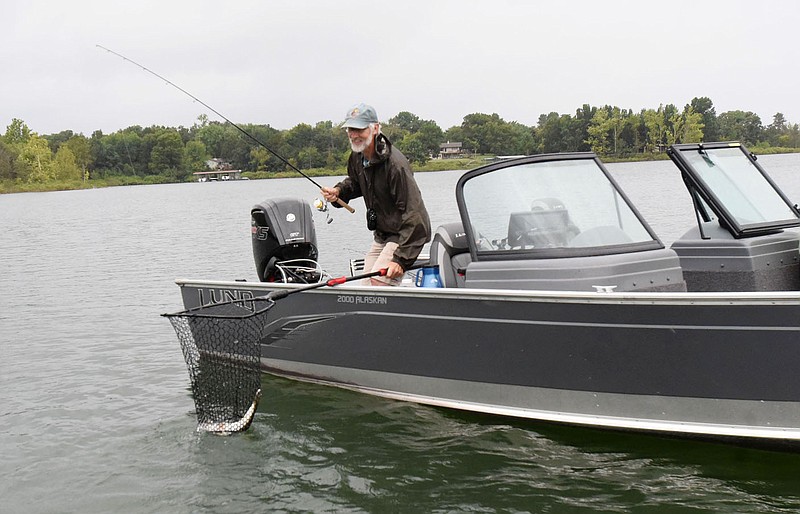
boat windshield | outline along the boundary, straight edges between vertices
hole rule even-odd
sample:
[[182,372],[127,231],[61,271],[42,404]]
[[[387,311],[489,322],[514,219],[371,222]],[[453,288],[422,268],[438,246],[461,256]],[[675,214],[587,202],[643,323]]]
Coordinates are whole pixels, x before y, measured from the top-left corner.
[[706,204],[736,232],[741,235],[800,225],[800,216],[796,210],[746,150],[736,143],[718,146],[700,145],[675,145],[676,163],[690,177],[691,181],[698,190]]
[[631,244],[650,243],[661,244],[592,154],[581,154],[583,158],[539,160],[530,158],[500,167],[476,170],[462,177],[459,188],[462,217],[466,226],[470,226],[478,254],[501,253],[505,255],[556,249],[569,255],[585,255],[598,252],[586,251],[603,247],[602,253],[612,253],[630,250]]

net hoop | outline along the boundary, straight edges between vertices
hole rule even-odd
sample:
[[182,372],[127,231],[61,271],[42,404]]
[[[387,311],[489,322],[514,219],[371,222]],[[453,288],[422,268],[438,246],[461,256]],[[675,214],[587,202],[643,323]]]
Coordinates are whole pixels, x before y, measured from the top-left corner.
[[261,395],[260,349],[265,327],[268,321],[268,312],[275,302],[266,296],[248,299],[240,299],[206,305],[163,315],[168,318],[178,337],[189,374],[198,423],[198,431],[226,434],[247,430],[253,420]]

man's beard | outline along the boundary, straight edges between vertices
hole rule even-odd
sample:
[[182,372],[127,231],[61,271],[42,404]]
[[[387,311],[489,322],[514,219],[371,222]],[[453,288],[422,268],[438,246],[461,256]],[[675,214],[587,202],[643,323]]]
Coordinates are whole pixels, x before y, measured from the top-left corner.
[[364,139],[362,143],[357,143],[351,140],[350,142],[352,151],[358,153],[363,153],[369,145],[372,137],[372,133],[366,138]]

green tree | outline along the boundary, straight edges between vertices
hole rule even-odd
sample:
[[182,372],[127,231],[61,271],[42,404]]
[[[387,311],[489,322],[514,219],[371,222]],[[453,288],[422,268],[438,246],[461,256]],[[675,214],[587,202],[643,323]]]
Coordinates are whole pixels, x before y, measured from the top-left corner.
[[473,113],[465,116],[461,126],[465,136],[469,140],[474,141],[476,145],[475,152],[483,154],[494,153],[503,153],[501,152],[493,152],[492,138],[491,131],[498,126],[502,119],[495,113],[491,115],[480,113]]
[[285,158],[289,158],[294,151],[285,141],[284,137],[284,133],[268,126],[259,125],[251,127],[252,133],[266,148],[258,144],[254,144],[250,148],[248,156],[248,164],[243,168],[250,171],[263,170],[275,172],[287,170],[287,167],[283,161],[271,152],[273,151]]
[[296,155],[300,150],[309,147],[314,146],[315,140],[315,133],[314,128],[307,124],[301,123],[287,131],[284,138],[286,143],[292,148],[292,156]]
[[445,141],[450,142],[462,142],[466,148],[465,135],[462,126],[454,126],[447,129],[444,134]]
[[41,136],[47,140],[52,152],[56,153],[59,147],[68,140],[74,136],[73,130],[65,130],[55,134]]
[[555,153],[564,150],[564,140],[569,132],[572,119],[571,115],[560,115],[556,112],[552,112],[546,115],[541,114],[538,120],[538,124],[536,153]]
[[53,155],[46,140],[32,133],[27,141],[22,145],[17,160],[20,170],[20,178],[29,183],[45,183],[55,179],[55,172],[53,164]]
[[392,143],[396,145],[402,142],[405,137],[411,133],[401,128],[400,126],[392,124],[388,122],[381,125],[381,133],[385,135]]
[[720,114],[718,120],[722,139],[734,141],[740,141],[748,145],[754,144],[761,140],[762,136],[763,128],[760,117],[753,112],[737,110],[735,111],[730,111]]
[[610,116],[608,109],[603,108],[597,110],[588,129],[588,138],[587,142],[590,146],[592,151],[600,155],[606,155],[611,153],[613,147],[610,141],[609,134],[613,121]]
[[510,145],[511,153],[516,154],[528,155],[536,153],[536,145],[534,135],[536,129],[517,122],[510,122],[508,125]]
[[83,177],[83,172],[76,162],[76,157],[65,143],[58,148],[53,161],[53,175],[56,180],[67,181],[81,181]]
[[93,163],[92,146],[91,141],[81,134],[72,137],[64,143],[74,156],[76,164],[82,171],[82,176],[85,176],[85,174]]
[[192,140],[187,142],[184,148],[184,154],[183,165],[184,169],[193,172],[203,171],[207,169],[206,163],[210,158],[205,146],[201,141],[196,140]]
[[600,154],[612,154],[616,155],[630,151],[631,142],[629,133],[627,139],[623,139],[624,129],[631,126],[628,120],[632,117],[632,113],[615,106],[607,105],[596,110],[587,130],[588,137],[586,141],[594,152]]
[[180,134],[175,130],[168,130],[166,129],[161,131],[154,136],[154,145],[150,154],[150,159],[148,165],[148,170],[149,174],[163,174],[170,175],[180,178],[185,174],[182,165],[183,161],[184,147]]
[[271,152],[259,146],[252,148],[250,153],[250,157],[249,161],[254,165],[256,171],[260,171],[264,170],[275,171],[270,165],[274,157]]
[[618,123],[615,128],[616,132],[614,135],[616,147],[616,154],[621,156],[635,154],[643,152],[645,130],[643,126],[642,118],[638,115],[634,114],[632,110],[621,109],[619,112],[619,118]]
[[[231,162],[235,169],[252,170],[250,162],[250,154],[253,148],[259,145],[249,138],[245,136],[229,123],[226,127],[225,137],[222,152],[219,156]],[[261,132],[265,127],[261,125],[245,124],[240,126],[251,135],[256,135],[260,140],[262,139]]]
[[444,140],[444,133],[440,127],[435,123],[431,121],[425,121],[420,127],[420,129],[415,133],[418,137],[424,148],[425,152],[429,155],[437,155],[439,151],[440,145]]
[[[150,152],[154,144],[152,140],[154,136],[152,130],[145,131],[138,127],[131,127],[105,136],[97,132],[92,135],[91,144],[91,155],[89,159],[84,156],[81,148],[76,154],[76,161],[83,165],[93,162],[96,170],[96,175],[102,176],[111,175],[142,175],[147,173]],[[73,144],[80,146],[85,144],[79,140]]]
[[[440,145],[446,139],[445,134],[439,126],[433,120],[425,120],[408,111],[402,111],[382,125],[381,130],[409,159],[417,163],[423,163],[432,156],[438,154]],[[406,141],[410,136],[414,137]],[[460,141],[462,139],[450,139]]]
[[780,146],[780,138],[787,130],[788,124],[783,114],[779,112],[773,116],[773,122],[764,129],[764,136],[771,145],[776,146]]
[[719,141],[719,127],[717,117],[713,103],[709,97],[696,97],[691,100],[690,104],[693,110],[701,115],[703,127],[703,141],[710,142]]
[[205,127],[209,122],[208,117],[205,113],[198,115],[196,123],[193,126],[194,129]]
[[686,143],[694,143],[701,142],[703,137],[703,132],[702,115],[695,112],[691,105],[686,105],[682,112],[674,111],[667,120],[667,144]]
[[646,109],[641,112],[641,116],[646,130],[646,141],[644,147],[645,152],[656,152],[665,150],[666,140],[666,125],[664,109],[661,104],[657,110],[650,109]]
[[592,107],[588,104],[584,104],[581,108],[577,109],[574,118],[567,115],[561,119],[562,129],[562,140],[561,151],[588,151],[590,148],[587,142],[589,136],[588,131],[591,121],[598,109],[597,107]]
[[7,144],[0,140],[0,180],[13,180],[17,178],[18,172],[16,162],[18,155],[18,151],[12,146]]
[[[195,138],[202,141],[211,156],[217,158],[221,158],[232,163],[236,169],[252,169],[251,162],[251,151],[256,144],[241,134],[238,129],[229,124],[225,124],[217,122],[209,122],[208,124],[200,128],[196,132]],[[244,130],[251,134],[258,133],[262,127],[249,125],[240,125]]]
[[296,166],[303,168],[320,167],[324,166],[327,150],[329,133],[324,130],[321,134],[318,129],[308,124],[302,123],[287,131],[283,139],[288,148],[282,155],[294,162]]
[[3,137],[5,143],[12,145],[22,145],[28,142],[33,134],[26,124],[21,120],[17,118],[13,118],[11,123],[7,126],[6,131]]
[[202,142],[212,157],[222,158],[223,154],[222,149],[224,145],[224,141],[226,136],[226,131],[224,126],[217,122],[211,122],[202,125],[196,132],[196,139]]
[[800,125],[796,124],[787,124],[787,125],[783,133],[778,137],[778,146],[793,148],[800,148]]
[[495,113],[491,115],[480,113],[473,113],[464,117],[461,127],[466,140],[477,146],[472,149],[478,153],[503,155],[531,153],[537,147],[537,143],[533,136],[532,129],[516,122],[507,122]]
[[331,169],[345,165],[346,161],[346,151],[349,147],[349,141],[347,136],[345,130],[329,121],[319,122],[315,125],[317,147],[324,155],[326,168]]
[[419,133],[409,134],[400,141],[397,146],[401,151],[409,160],[412,164],[423,164],[428,161],[429,155],[425,143]]
[[575,112],[575,118],[568,114],[561,115],[555,112],[540,115],[536,128],[530,130],[535,143],[528,153],[548,153],[590,151],[588,128],[598,109],[593,108],[586,104]]
[[325,155],[314,146],[307,146],[299,151],[297,154],[297,161],[300,168],[319,168],[325,166]]
[[408,133],[415,133],[419,131],[425,123],[431,123],[424,121],[416,115],[407,111],[402,111],[395,116],[389,119],[386,124],[394,126]]

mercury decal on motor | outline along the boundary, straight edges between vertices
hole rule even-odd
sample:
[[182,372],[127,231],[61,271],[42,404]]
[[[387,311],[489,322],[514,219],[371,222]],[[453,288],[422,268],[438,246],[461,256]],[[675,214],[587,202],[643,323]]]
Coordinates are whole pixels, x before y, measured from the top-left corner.
[[251,229],[252,237],[260,241],[267,240],[269,233],[269,227],[265,226],[252,226]]

